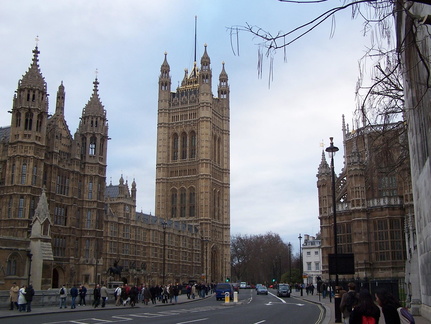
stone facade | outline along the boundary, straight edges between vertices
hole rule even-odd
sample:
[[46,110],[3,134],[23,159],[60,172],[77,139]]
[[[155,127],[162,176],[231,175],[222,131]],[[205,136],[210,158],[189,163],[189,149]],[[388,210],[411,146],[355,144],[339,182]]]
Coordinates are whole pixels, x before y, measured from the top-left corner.
[[156,199],[156,215],[171,220],[184,220],[198,227],[201,234],[204,250],[202,277],[209,282],[223,281],[230,276],[230,144],[229,117],[230,113],[228,77],[223,64],[218,83],[217,98],[212,95],[212,71],[206,46],[198,68],[196,62],[191,72],[186,71],[182,81],[175,91],[171,91],[170,67],[166,55],[161,67],[161,73],[159,79],[158,122],[157,133]]
[[302,264],[303,274],[303,283],[306,285],[311,283],[317,288],[318,278],[322,276],[322,261],[321,240],[307,234],[304,234],[304,241],[302,245],[302,258],[303,266]]
[[405,105],[409,144],[411,160],[412,187],[414,201],[415,219],[414,218],[416,231],[408,239],[408,250],[407,275],[406,280],[408,284],[412,312],[424,316],[431,321],[431,249],[430,245],[431,237],[431,163],[430,155],[431,149],[431,117],[430,68],[431,58],[430,24],[431,6],[429,1],[409,2],[399,2],[396,11],[396,32],[398,44],[397,48],[399,52],[403,69]]
[[[0,128],[0,290],[9,288],[14,281],[20,285],[32,282],[36,291],[84,283],[87,287],[102,282],[113,283],[123,281],[139,284],[145,282],[161,284],[163,280],[182,282],[190,280],[201,281],[204,267],[202,256],[206,248],[198,227],[187,223],[185,219],[170,220],[136,212],[136,184],[133,180],[131,191],[122,176],[118,185],[106,185],[108,127],[106,113],[98,94],[99,81],[95,78],[93,92],[81,115],[79,126],[73,137],[70,132],[64,117],[65,89],[62,83],[57,90],[55,114],[49,115],[47,86],[38,64],[39,50],[35,47],[31,66],[19,82],[13,101],[10,126]],[[114,266],[120,273],[110,271]],[[165,273],[161,268],[165,264]]]
[[[343,120],[344,167],[336,179],[337,244],[339,253],[354,253],[354,274],[340,275],[340,279],[356,278],[373,280],[386,279],[397,279],[403,282],[405,274],[406,248],[406,237],[414,231],[414,220],[412,193],[404,123],[382,126],[367,126],[350,132],[346,127]],[[323,279],[328,280],[328,254],[334,253],[334,243],[331,172],[324,153],[322,151],[322,160],[318,169],[317,180],[319,203],[319,214],[322,241]]]

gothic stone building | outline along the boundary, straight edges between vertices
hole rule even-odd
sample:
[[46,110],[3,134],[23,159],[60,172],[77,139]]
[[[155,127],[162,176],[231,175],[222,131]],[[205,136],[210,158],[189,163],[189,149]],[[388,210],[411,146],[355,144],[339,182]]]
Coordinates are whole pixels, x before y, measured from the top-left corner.
[[172,220],[183,220],[198,227],[204,243],[204,267],[203,277],[208,281],[223,281],[230,276],[230,124],[229,90],[228,78],[223,65],[218,81],[217,97],[212,95],[212,71],[206,45],[198,70],[196,61],[190,75],[186,69],[182,82],[175,91],[171,91],[170,67],[166,55],[161,67],[161,73],[159,79],[158,120],[157,137],[156,196],[156,216]]
[[[398,279],[403,283],[405,272],[406,250],[406,237],[414,231],[414,217],[411,182],[405,126],[403,123],[383,126],[372,125],[357,129],[351,132],[345,126],[343,117],[344,168],[336,178],[336,191],[337,233],[338,253],[354,253],[354,274],[340,275],[340,278],[381,279]],[[319,215],[322,238],[323,278],[328,280],[328,254],[334,253],[333,219],[331,177],[331,170],[322,152],[322,160],[318,169],[317,180],[319,203]]]
[[64,117],[65,91],[62,83],[58,89],[54,115],[49,115],[47,86],[38,64],[39,49],[35,47],[31,65],[18,84],[11,112],[11,125],[0,129],[0,289],[8,289],[15,280],[20,285],[31,281],[36,289],[55,288],[62,284],[92,284],[120,279],[106,272],[114,263],[122,268],[121,279],[138,284],[147,281],[161,284],[163,257],[166,251],[166,273],[164,279],[178,281],[199,277],[202,272],[203,241],[197,228],[182,221],[168,221],[152,216],[136,212],[136,182],[132,183],[131,195],[127,185],[121,177],[119,186],[105,186],[106,180],[108,128],[106,113],[98,94],[98,79],[94,81],[93,93],[82,112],[78,129],[72,138]]

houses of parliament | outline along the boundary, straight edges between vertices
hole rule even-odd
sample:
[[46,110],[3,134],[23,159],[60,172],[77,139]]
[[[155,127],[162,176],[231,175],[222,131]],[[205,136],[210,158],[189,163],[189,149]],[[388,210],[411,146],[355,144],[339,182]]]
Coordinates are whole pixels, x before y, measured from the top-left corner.
[[109,109],[105,109],[99,96],[99,80],[95,79],[90,97],[84,108],[75,134],[71,134],[64,116],[66,95],[64,84],[59,84],[55,101],[55,112],[49,112],[47,86],[38,61],[40,52],[36,45],[30,66],[19,81],[13,99],[10,126],[0,127],[0,289],[9,289],[12,283],[23,284],[32,283],[35,289],[50,289],[62,285],[108,283],[121,281],[133,284],[157,284],[195,280],[199,282],[218,282],[230,277],[230,210],[229,93],[228,76],[222,64],[218,80],[216,97],[212,92],[212,68],[206,45],[199,67],[196,61],[190,73],[186,72],[180,85],[172,91],[170,69],[166,53],[161,65],[158,86],[158,105],[155,216],[136,211],[137,182],[130,183],[121,176],[117,184],[106,183],[106,176],[109,138],[107,116]]

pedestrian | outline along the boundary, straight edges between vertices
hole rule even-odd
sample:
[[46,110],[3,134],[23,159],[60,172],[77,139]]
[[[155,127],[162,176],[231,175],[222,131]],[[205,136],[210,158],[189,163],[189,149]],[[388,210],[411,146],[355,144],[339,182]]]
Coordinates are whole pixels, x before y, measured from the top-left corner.
[[67,289],[65,285],[63,284],[59,291],[60,299],[60,310],[64,305],[64,308],[67,308],[66,302],[67,294]]
[[19,312],[24,311],[26,311],[26,305],[27,303],[25,298],[26,290],[26,286],[24,285],[23,284],[19,290],[18,295],[18,302]]
[[133,285],[130,289],[129,298],[130,296],[130,304],[133,308],[138,300],[139,290],[137,286],[135,285]]
[[31,283],[30,283],[28,287],[26,289],[25,299],[26,299],[27,310],[25,311],[30,312],[31,312],[31,305],[35,292]]
[[174,299],[174,300],[175,305],[178,301],[179,289],[180,291],[179,286],[179,284],[178,283],[172,287],[172,292]]
[[191,295],[192,299],[195,299],[196,293],[196,284],[192,284],[194,285],[191,287]]
[[385,289],[380,289],[375,292],[376,301],[381,308],[382,308],[382,312],[386,323],[397,324],[401,324],[400,318],[397,310],[401,305],[390,292]]
[[156,287],[153,285],[151,285],[150,290],[152,304],[156,304],[157,297],[158,291],[157,287]]
[[326,298],[327,291],[327,287],[326,283],[322,283],[321,288],[323,300],[324,299]]
[[79,289],[79,297],[80,297],[79,301],[79,305],[82,306],[86,306],[86,300],[85,300],[87,292],[87,288],[83,285],[81,285]]
[[[380,314],[380,310],[378,306],[374,302],[370,293],[366,289],[362,289],[359,294],[358,303],[354,306],[352,311],[349,317],[349,324],[375,323],[375,324],[379,323]],[[393,322],[385,322],[387,323],[393,324]]]
[[14,310],[14,307],[16,307],[16,309],[19,309],[18,304],[18,298],[19,288],[15,281],[13,283],[10,289],[10,310]]
[[343,316],[344,322],[345,324],[349,323],[349,318],[353,308],[357,303],[358,301],[358,295],[356,292],[356,287],[355,283],[351,282],[348,285],[348,291],[343,294],[341,298],[340,306],[340,310]]
[[121,304],[121,300],[122,288],[123,287],[119,286],[117,287],[116,288],[114,292],[115,302],[116,300],[115,305],[118,306]]
[[153,300],[152,293],[151,295],[151,290],[145,285],[144,284],[141,292],[143,300],[143,303],[147,306],[150,299]]
[[76,298],[77,298],[79,294],[78,287],[77,289],[76,285],[72,285],[74,286],[70,289],[71,301],[71,309],[75,309],[76,307]]
[[93,292],[93,296],[94,300],[92,305],[96,308],[98,307],[100,303],[101,293],[100,285],[98,284],[96,284],[94,289]]
[[109,294],[107,288],[103,283],[101,288],[100,291],[100,292],[102,300],[102,305],[101,305],[103,309],[105,306],[107,298],[108,300]]

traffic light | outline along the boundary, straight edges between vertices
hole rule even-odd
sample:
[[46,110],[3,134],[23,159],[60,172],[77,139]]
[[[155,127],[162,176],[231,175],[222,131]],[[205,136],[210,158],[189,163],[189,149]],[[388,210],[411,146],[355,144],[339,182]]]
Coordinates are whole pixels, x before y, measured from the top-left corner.
[[230,282],[230,278],[228,276],[226,279],[226,282]]
[[276,280],[274,277],[272,280],[273,284]]

